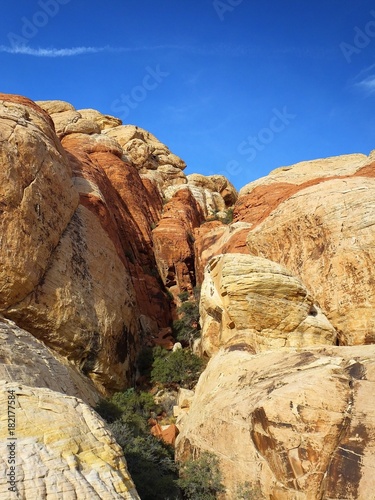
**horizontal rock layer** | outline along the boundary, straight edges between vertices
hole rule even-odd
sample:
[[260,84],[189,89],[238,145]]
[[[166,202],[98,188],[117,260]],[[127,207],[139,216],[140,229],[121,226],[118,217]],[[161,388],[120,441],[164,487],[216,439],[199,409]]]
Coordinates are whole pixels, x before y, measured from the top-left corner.
[[200,312],[201,316],[202,334],[200,349],[202,353],[210,356],[222,346],[243,343],[252,353],[285,347],[306,347],[316,345],[334,345],[336,341],[336,331],[321,311],[306,287],[285,268],[269,260],[249,255],[227,254],[214,257],[207,266],[201,292]]

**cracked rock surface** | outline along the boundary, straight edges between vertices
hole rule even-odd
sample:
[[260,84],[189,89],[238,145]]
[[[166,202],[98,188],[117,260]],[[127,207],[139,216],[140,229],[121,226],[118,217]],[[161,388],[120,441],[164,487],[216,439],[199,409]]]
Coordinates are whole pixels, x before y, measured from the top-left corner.
[[375,380],[375,346],[337,347],[321,347],[299,350],[286,349],[253,355],[241,344],[222,349],[210,361],[199,381],[189,413],[184,419],[181,432],[177,439],[177,453],[179,458],[196,455],[203,451],[212,451],[219,457],[227,490],[225,498],[236,498],[236,487],[248,481],[255,488],[260,488],[263,498],[290,500],[372,499],[375,486],[374,466],[375,438],[375,394],[373,387]]
[[[16,420],[14,441],[8,439],[8,430],[6,425],[1,426],[0,437],[3,449],[0,455],[0,468],[5,472],[8,468],[7,460],[9,452],[5,444],[13,441],[16,464],[15,468],[17,493],[12,493],[13,497],[27,500],[47,498],[51,500],[90,500],[139,499],[133,483],[128,473],[126,463],[121,449],[105,426],[104,421],[88,406],[78,399],[44,388],[34,388],[8,382],[0,382],[0,407],[5,409],[8,399],[8,390],[13,390],[15,395],[15,410]],[[6,474],[0,476],[0,498],[10,498]],[[3,418],[7,415],[3,412]]]

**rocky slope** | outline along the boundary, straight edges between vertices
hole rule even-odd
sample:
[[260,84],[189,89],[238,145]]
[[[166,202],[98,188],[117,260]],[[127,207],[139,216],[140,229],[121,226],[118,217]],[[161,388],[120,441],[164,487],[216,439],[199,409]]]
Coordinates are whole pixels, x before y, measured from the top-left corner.
[[[36,104],[23,97],[0,95],[1,173],[1,228],[0,313],[15,322],[72,362],[91,378],[101,391],[119,389],[134,382],[136,356],[145,341],[170,325],[172,310],[167,288],[176,296],[183,290],[191,290],[196,284],[192,232],[214,208],[200,199],[196,201],[182,170],[186,165],[152,135],[135,126],[121,126],[119,120],[91,110],[76,111],[71,104],[58,101],[43,101]],[[222,208],[235,200],[235,189],[218,177],[209,186],[201,187],[208,199],[209,188],[219,190],[211,194]],[[174,185],[182,185],[183,189],[166,198],[163,192]],[[171,246],[167,235],[172,234],[177,246]]]
[[[180,460],[207,450],[219,456],[228,500],[238,497],[237,487],[248,480],[264,499],[369,499],[373,493],[374,404],[372,395],[375,319],[375,219],[374,200],[375,155],[348,155],[283,167],[244,187],[239,194],[224,176],[184,175],[185,163],[149,132],[91,109],[79,110],[63,101],[34,102],[19,96],[0,94],[0,366],[3,399],[10,385],[17,391],[23,496],[29,499],[34,488],[48,498],[137,498],[121,452],[88,405],[94,405],[99,396],[134,385],[137,375],[137,357],[143,346],[163,343],[171,348],[170,325],[177,316],[181,291],[192,297],[194,288],[201,286],[201,338],[195,345],[196,352],[211,359],[188,403],[176,409],[178,420],[177,456]],[[53,476],[48,472],[56,467],[60,473]],[[41,428],[36,433],[34,413]]]
[[189,412],[181,419],[181,432],[177,440],[177,456],[181,459],[209,450],[220,458],[227,493],[222,498],[236,498],[238,486],[248,481],[255,494],[263,498],[286,499],[365,499],[373,497],[373,403],[371,394],[373,347],[375,330],[374,263],[375,233],[373,180],[375,173],[374,154],[347,156],[307,162],[279,169],[242,189],[234,209],[234,223],[226,229],[216,224],[205,230],[199,229],[200,261],[209,262],[205,269],[201,301],[202,337],[195,349],[212,358],[200,380]]
[[14,448],[17,495],[8,491],[10,484],[3,473],[0,480],[0,494],[2,498],[16,497],[25,499],[38,498],[85,499],[110,500],[115,499],[140,499],[128,472],[122,450],[105,427],[104,421],[88,406],[80,400],[49,389],[1,382],[0,387],[0,399],[2,408],[6,407],[10,389],[15,398],[16,420],[16,440],[9,439],[7,426],[2,426],[0,439],[8,444],[7,453],[3,453],[0,459],[2,470],[10,468],[7,462],[12,450],[8,447],[13,443]]
[[254,498],[268,498],[288,500],[301,499],[372,499],[375,485],[374,470],[375,405],[373,388],[375,369],[375,346],[305,348],[298,350],[281,350],[252,355],[243,343],[224,348],[212,358],[199,381],[189,414],[183,419],[182,432],[177,438],[178,456],[182,459],[192,455],[197,456],[202,450],[214,452],[219,458],[227,490],[224,498],[235,499],[238,485],[249,482],[253,490],[262,492]]

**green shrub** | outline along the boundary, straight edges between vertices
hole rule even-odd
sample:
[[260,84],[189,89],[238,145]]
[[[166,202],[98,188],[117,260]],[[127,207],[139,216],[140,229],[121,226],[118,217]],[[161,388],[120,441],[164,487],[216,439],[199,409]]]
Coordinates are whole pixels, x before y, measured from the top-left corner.
[[188,291],[184,291],[179,294],[178,295],[178,296],[182,303],[183,302],[187,301],[189,298],[189,293]]
[[225,211],[225,217],[221,219],[224,224],[229,224],[233,222],[233,208],[230,208]]
[[111,423],[121,418],[122,410],[117,405],[112,402],[104,399],[99,402],[95,408],[96,412],[105,420],[109,423]]
[[251,483],[247,481],[237,486],[236,493],[236,499],[241,500],[261,500],[263,497],[260,488],[256,485],[251,484]]
[[183,492],[184,498],[191,500],[215,500],[218,494],[224,492],[224,488],[221,482],[221,476],[218,459],[212,454],[204,451],[198,459],[194,460],[189,460],[182,464],[180,468],[180,477],[178,483]]
[[153,355],[152,348],[150,347],[144,347],[140,352],[137,359],[137,367],[141,376],[145,376],[150,377],[150,375],[153,359]]
[[133,388],[124,392],[115,394],[109,401],[103,402],[96,408],[99,413],[110,422],[109,426],[119,444],[122,448],[127,461],[129,471],[134,481],[138,492],[143,500],[174,500],[181,499],[177,482],[177,468],[174,462],[174,451],[172,447],[151,435],[147,422],[151,411],[159,412],[160,408],[155,405],[152,395],[144,392],[137,393]]
[[170,352],[160,347],[156,347],[154,350],[154,360],[151,375],[151,379],[153,382],[168,386],[169,385],[178,384],[183,387],[189,388],[193,386],[197,381],[201,372],[203,371],[204,364],[203,360],[187,349],[180,349],[174,352]]
[[133,389],[128,389],[127,391],[115,393],[112,397],[110,401],[122,411],[120,419],[122,422],[128,424],[133,430],[137,434],[148,431],[148,426],[147,422],[150,417],[152,412],[158,413],[159,408],[155,403],[152,395],[143,391],[139,393]]
[[177,468],[174,462],[174,451],[172,447],[167,445],[160,440],[149,434],[143,434],[139,436],[135,436],[133,431],[129,426],[119,421],[109,425],[117,441],[123,449],[127,462],[129,472],[136,486],[138,492],[142,500],[164,500],[169,499],[173,500],[181,498],[177,482]]
[[[199,337],[200,332],[199,317],[199,304],[196,298],[194,301],[184,301],[178,309],[178,312],[182,314],[181,318],[173,322],[172,326],[172,330],[175,337],[178,341],[188,344],[191,348],[192,343],[195,338]],[[196,295],[197,291],[194,291],[195,296]]]

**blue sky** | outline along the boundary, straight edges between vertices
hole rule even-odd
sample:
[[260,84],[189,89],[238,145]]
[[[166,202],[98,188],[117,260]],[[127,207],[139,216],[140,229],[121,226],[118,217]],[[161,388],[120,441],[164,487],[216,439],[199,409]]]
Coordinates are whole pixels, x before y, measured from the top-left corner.
[[79,0],[3,0],[0,24],[1,91],[24,95],[34,100],[57,99],[69,101],[77,108],[93,108],[149,130],[187,162],[186,173],[225,174],[238,188],[276,168],[305,160],[356,152],[368,154],[375,146],[375,4],[366,0],[287,1],[273,0],[125,0],[94,1]]

